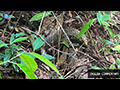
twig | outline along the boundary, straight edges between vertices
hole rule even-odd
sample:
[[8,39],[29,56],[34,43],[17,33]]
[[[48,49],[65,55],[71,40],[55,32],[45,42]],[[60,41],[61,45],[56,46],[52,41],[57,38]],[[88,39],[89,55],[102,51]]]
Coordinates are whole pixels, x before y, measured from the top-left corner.
[[43,15],[39,26],[39,30],[38,33],[40,33],[41,27],[43,20],[43,19],[45,15],[46,11],[45,11]]
[[56,20],[63,32],[70,43],[74,51],[76,52],[76,50],[69,38],[66,33],[62,26],[55,15],[53,11],[52,12]]

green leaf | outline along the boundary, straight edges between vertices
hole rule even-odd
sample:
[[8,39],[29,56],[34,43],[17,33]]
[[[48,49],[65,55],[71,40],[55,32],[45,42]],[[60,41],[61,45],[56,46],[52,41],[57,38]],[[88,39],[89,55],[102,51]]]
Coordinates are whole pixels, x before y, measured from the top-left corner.
[[101,70],[103,69],[96,66],[94,66],[90,68],[97,70]]
[[51,63],[48,59],[43,56],[33,52],[31,54],[35,56],[35,57],[39,59],[43,62],[50,67],[55,71],[61,76],[61,75],[57,69],[54,65],[54,64]]
[[0,13],[0,16],[2,16],[2,13]]
[[14,45],[14,44],[10,46],[11,55],[12,54],[13,54],[15,50],[19,48],[19,46],[18,45]]
[[14,32],[11,36],[10,41],[10,45],[13,41],[15,36]]
[[110,15],[108,14],[104,14],[102,17],[101,22],[108,20],[110,20]]
[[113,44],[114,46],[114,43],[108,40],[104,40],[102,41],[106,43],[104,44]]
[[119,11],[110,11],[111,14],[113,14]]
[[0,72],[0,79],[2,79],[1,74]]
[[10,15],[11,18],[15,18],[15,16]]
[[14,43],[23,41],[27,39],[29,37],[20,37],[16,39],[11,43],[13,44]]
[[104,44],[103,46],[99,51],[99,52],[103,51],[101,50],[108,44]]
[[[30,23],[32,21],[40,20],[43,16],[44,12],[40,12],[42,13],[37,14],[30,19]],[[45,17],[51,14],[52,11],[48,11],[50,12],[46,12],[44,16]]]
[[69,44],[65,41],[61,42],[69,48]]
[[120,59],[118,57],[116,61],[118,64],[119,66],[120,64]]
[[107,48],[104,52],[104,54],[105,54],[111,50],[113,48],[109,47],[111,48]]
[[99,21],[100,25],[102,24],[108,26],[109,26],[109,24],[103,21],[110,20],[110,15],[105,13],[104,14],[103,16],[99,11],[97,14],[98,23]]
[[20,57],[27,67],[33,72],[37,69],[38,66],[37,65],[34,59],[30,56],[25,54],[21,54]]
[[95,20],[96,19],[93,19],[91,20],[84,25],[79,34],[78,37],[79,39],[87,30],[88,32],[89,26],[91,26],[92,25]]
[[120,69],[120,65],[116,66],[119,68],[117,69]]
[[0,61],[0,65],[3,65],[3,63],[4,62]]
[[16,64],[12,64],[12,66],[13,66],[15,71],[18,72],[19,72],[19,69]]
[[42,56],[43,56],[49,60],[54,59],[56,59],[50,55],[46,54],[42,54]]
[[118,45],[113,48],[111,49],[116,50],[120,50],[120,45]]
[[120,40],[120,34],[115,35],[119,37]]
[[100,24],[101,26],[101,21],[103,16],[99,11],[97,14],[98,23],[99,21]]
[[111,29],[107,27],[107,28],[109,32],[111,37],[114,38],[115,34],[115,32]]
[[34,34],[31,34],[31,36],[36,38],[38,37]]
[[5,63],[3,64],[7,67],[9,64],[9,63],[5,61],[8,61],[10,59],[11,55],[10,51],[7,49],[5,51],[5,56],[3,61],[7,63]]
[[6,44],[2,41],[0,39],[0,48],[3,47],[8,47],[7,44]]
[[16,33],[16,38],[20,36],[24,36],[26,34],[22,32],[18,33]]
[[103,21],[102,24],[102,25],[109,26],[110,26],[107,22]]
[[0,52],[0,57],[3,58],[5,57],[5,55],[1,53]]
[[64,79],[61,75],[59,78],[60,79]]
[[[34,51],[41,47],[44,43],[44,42],[39,36],[33,43],[33,49]],[[41,37],[44,38],[44,35]]]
[[4,18],[0,17],[0,21],[1,20]]
[[109,69],[115,69],[115,64],[111,64]]
[[32,72],[29,68],[24,65],[20,64],[17,64],[18,67],[27,75],[29,79],[37,79],[37,78],[34,73],[35,72]]

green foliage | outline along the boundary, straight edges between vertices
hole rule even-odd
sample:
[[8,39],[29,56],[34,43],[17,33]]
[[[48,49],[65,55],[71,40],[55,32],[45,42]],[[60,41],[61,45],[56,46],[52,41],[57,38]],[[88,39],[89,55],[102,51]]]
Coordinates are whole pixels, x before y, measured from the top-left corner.
[[48,60],[55,59],[55,58],[50,55],[46,54],[42,54],[42,56],[48,59]]
[[[0,48],[5,47],[7,47],[7,49],[5,49],[5,54],[1,53],[0,54],[0,59],[1,57],[0,64],[1,65],[8,66],[10,62],[11,63],[12,63],[13,68],[14,66],[15,71],[19,72],[19,68],[31,79],[37,79],[37,78],[34,73],[37,68],[38,68],[37,64],[34,59],[37,58],[43,62],[54,70],[62,77],[58,70],[57,69],[49,60],[54,59],[56,59],[50,55],[45,54],[41,55],[40,55],[36,53],[29,53],[19,50],[16,52],[15,50],[19,49],[21,45],[20,44],[16,45],[14,43],[20,42],[25,40],[29,37],[24,37],[25,34],[23,33],[17,33],[15,34],[13,33],[10,38],[10,43],[9,45],[5,43],[2,41],[0,41],[0,46],[1,46]],[[41,47],[44,43],[44,42],[41,38],[36,36],[37,35],[32,34],[34,35],[30,35],[36,38],[33,43],[33,50],[35,50]],[[19,54],[19,57],[15,57],[15,56]],[[44,36],[41,37],[44,38]]]
[[33,52],[31,53],[29,53],[33,55],[40,60],[50,67],[55,71],[57,72],[57,75],[58,73],[61,77],[61,75],[57,69],[54,65],[54,64],[51,63],[48,59],[43,56]]
[[115,69],[115,64],[111,64],[109,69]]
[[94,66],[90,68],[97,70],[101,70],[103,69],[96,66]]
[[[39,36],[35,41],[34,39],[33,45],[33,49],[34,51],[41,47],[44,43],[44,42]],[[44,35],[42,37],[44,40]]]
[[69,44],[65,41],[61,42],[69,48]]
[[109,22],[110,18],[110,15],[105,13],[103,10],[104,15],[102,15],[100,11],[97,13],[97,18],[99,23],[101,24],[99,25],[111,26],[106,22],[104,22],[108,20]]
[[21,54],[20,57],[27,67],[33,72],[38,68],[37,64],[36,63],[32,57],[28,55],[24,54]]
[[[5,49],[5,54],[1,53],[0,52],[0,56],[2,59],[1,58],[2,63],[0,63],[7,67],[8,66],[10,62],[9,60],[13,57],[17,55],[18,54],[14,51],[18,49],[19,49],[21,45],[20,44],[16,45],[14,43],[20,42],[26,40],[27,38],[25,37],[18,37],[23,35],[21,35],[15,34],[13,33],[10,38],[10,44],[7,44],[0,40],[0,44],[1,42],[0,47],[0,48],[4,47],[8,47]],[[16,57],[17,58],[12,59],[11,62],[15,62],[14,63],[18,62],[19,63],[23,63],[22,60]],[[14,64],[11,65],[14,67],[15,71],[19,72],[18,67]],[[14,37],[18,36],[17,37],[17,38]],[[25,38],[26,38],[26,39],[25,39]]]
[[111,37],[114,38],[115,34],[115,33],[112,29],[108,28],[107,28],[109,32]]
[[0,72],[0,79],[2,79],[1,74]]
[[84,25],[79,34],[78,37],[79,39],[85,32],[89,31],[88,30],[95,20],[96,19],[93,19],[91,20]]
[[45,17],[51,14],[52,11],[45,12],[45,16],[44,13],[44,12],[39,13],[34,16],[30,19],[30,23],[32,21],[36,21],[41,19],[43,17],[44,14],[44,17]]
[[17,64],[18,68],[19,66],[21,70],[27,75],[29,79],[37,79],[37,78],[34,73],[35,72],[33,72],[26,66],[22,64]]

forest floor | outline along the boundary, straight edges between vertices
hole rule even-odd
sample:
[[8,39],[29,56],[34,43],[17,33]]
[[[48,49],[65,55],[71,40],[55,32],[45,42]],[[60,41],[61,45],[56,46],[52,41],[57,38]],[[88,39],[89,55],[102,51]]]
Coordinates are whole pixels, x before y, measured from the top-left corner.
[[[52,60],[49,60],[56,66],[58,70],[65,79],[89,79],[88,76],[88,70],[95,66],[104,69],[118,69],[118,65],[117,58],[120,58],[120,53],[119,55],[118,51],[114,51],[110,48],[112,48],[115,46],[113,44],[109,44],[104,47],[105,42],[103,42],[100,38],[100,36],[103,40],[107,40],[116,43],[115,38],[117,41],[119,45],[120,41],[119,37],[112,38],[109,32],[106,28],[106,26],[102,25],[101,26],[98,21],[97,19],[85,34],[86,39],[79,43],[70,39],[73,44],[75,42],[72,47],[70,46],[69,48],[61,42],[57,41],[58,43],[55,45],[50,45],[53,47],[63,52],[56,51],[56,50],[50,47],[43,53],[41,50],[42,47],[35,51],[37,53],[42,54],[46,53],[56,58]],[[44,18],[37,21],[34,21],[30,22],[29,20],[35,15],[41,12],[42,11],[1,11],[2,14],[7,13],[10,15],[12,14],[16,18],[12,18],[10,22],[15,28],[11,30],[8,29],[10,28],[5,27],[0,29],[0,40],[5,41],[3,42],[9,43],[10,41],[10,37],[12,33],[27,32],[18,28],[20,27],[24,27],[34,32],[38,32],[40,26],[41,28],[39,34],[45,36],[45,38],[49,35],[53,33],[60,28],[61,28],[57,21],[52,13]],[[97,16],[98,11],[54,11],[54,12],[64,30],[66,28],[76,29],[80,31],[87,22],[98,17]],[[55,71],[41,61],[36,59],[34,60],[37,62],[38,66],[37,70],[34,72],[38,79],[59,79],[59,77]],[[26,79],[26,76],[20,69],[19,72],[15,71],[12,65],[10,64],[6,67],[3,65],[0,66],[0,71],[2,79]],[[120,15],[120,11],[115,13],[110,16],[113,17],[112,20],[117,26],[114,25],[108,22],[110,26],[108,26],[112,31],[115,35],[120,34],[119,28],[120,26],[120,21],[119,23]],[[25,43],[20,43],[23,46],[19,49],[26,51],[27,52],[32,52],[32,46],[27,40],[23,42]],[[5,48],[0,48],[0,53],[5,53]],[[5,31],[4,36],[1,35],[3,35],[2,31]],[[78,51],[75,52],[73,47]],[[110,11],[106,11],[106,13],[110,13]],[[86,46],[83,42],[87,42]],[[104,48],[100,51],[99,51],[102,47]],[[66,52],[70,54],[61,53]],[[71,54],[72,56],[68,55]],[[20,44],[19,43],[15,43],[18,44]],[[104,52],[106,51],[107,53]]]

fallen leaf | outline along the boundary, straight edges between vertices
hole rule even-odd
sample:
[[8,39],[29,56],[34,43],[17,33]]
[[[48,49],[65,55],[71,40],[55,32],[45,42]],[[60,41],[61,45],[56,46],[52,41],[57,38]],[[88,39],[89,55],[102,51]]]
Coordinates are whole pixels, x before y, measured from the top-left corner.
[[69,16],[72,17],[72,14],[70,10],[69,12]]

